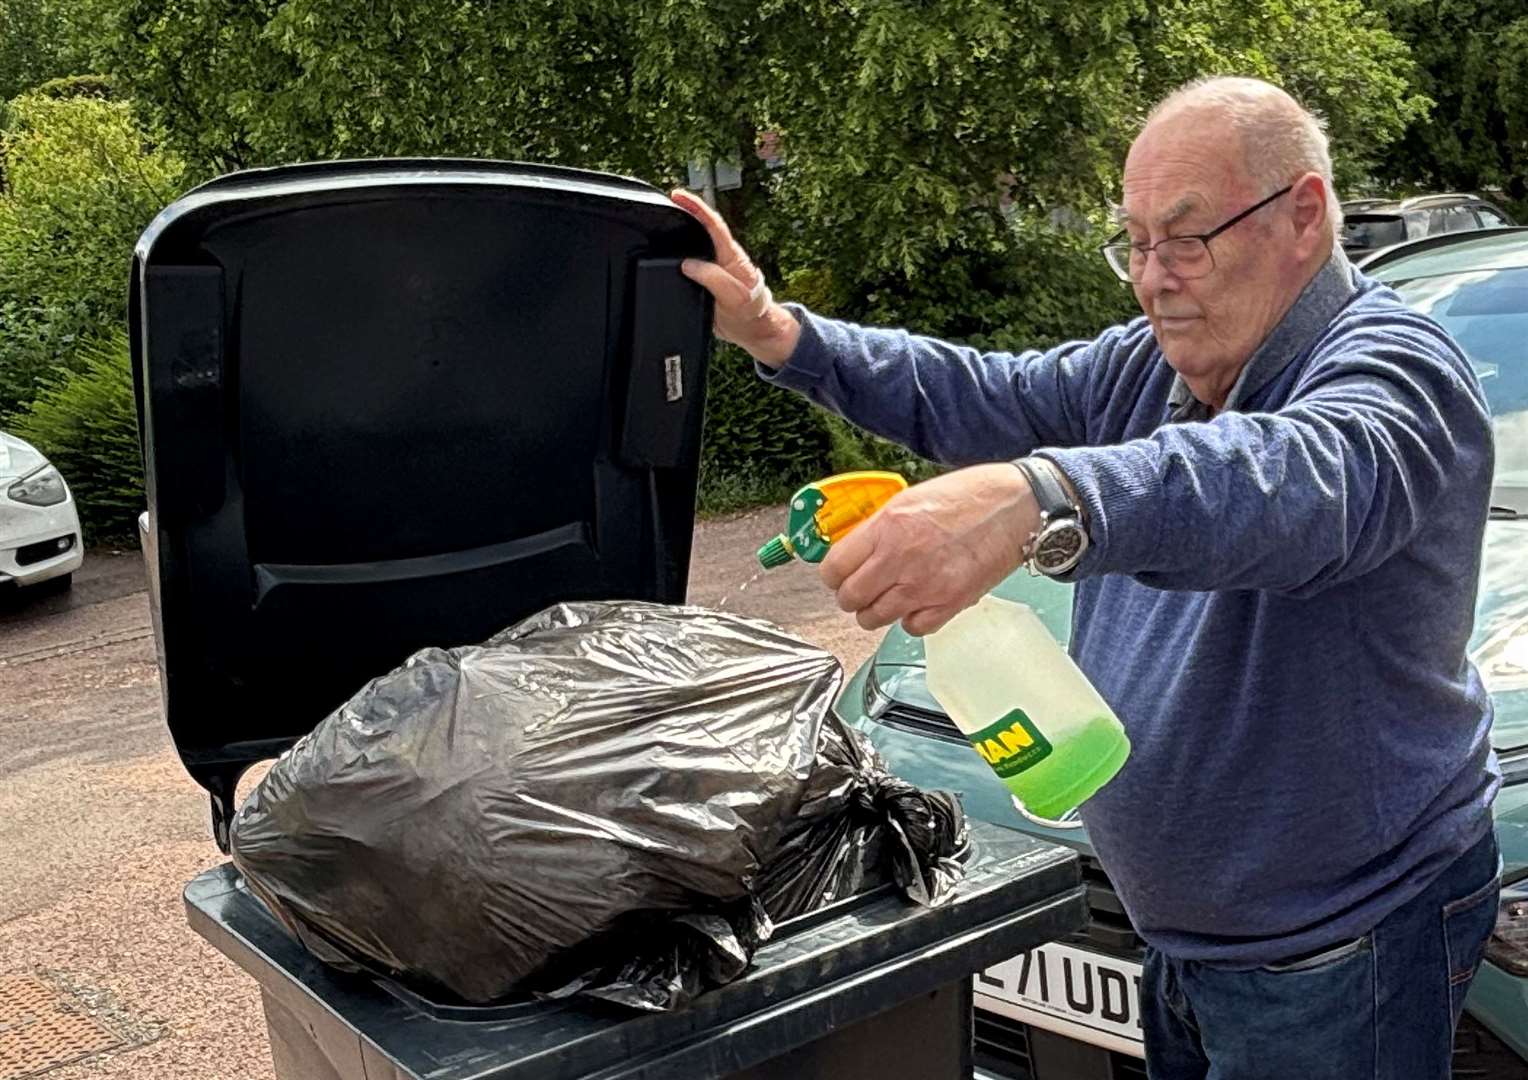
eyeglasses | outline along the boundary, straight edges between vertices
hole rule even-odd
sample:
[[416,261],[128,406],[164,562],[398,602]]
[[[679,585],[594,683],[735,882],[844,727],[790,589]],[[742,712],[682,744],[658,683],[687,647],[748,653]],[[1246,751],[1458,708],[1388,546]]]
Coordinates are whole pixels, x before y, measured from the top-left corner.
[[1208,242],[1292,190],[1292,184],[1284,187],[1205,234],[1169,237],[1150,245],[1133,243],[1123,230],[1101,247],[1104,257],[1120,280],[1126,282],[1139,282],[1144,275],[1149,256],[1154,250],[1163,269],[1181,279],[1189,280],[1206,276],[1215,268]]

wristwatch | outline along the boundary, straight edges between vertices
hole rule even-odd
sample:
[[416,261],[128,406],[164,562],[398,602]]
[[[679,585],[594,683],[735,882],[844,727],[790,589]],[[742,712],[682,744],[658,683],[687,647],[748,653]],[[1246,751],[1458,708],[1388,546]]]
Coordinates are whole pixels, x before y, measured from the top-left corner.
[[1041,516],[1041,527],[1027,539],[1023,553],[1023,561],[1032,575],[1055,577],[1066,574],[1076,567],[1088,549],[1089,541],[1082,510],[1069,495],[1056,466],[1046,459],[1030,457],[1016,460],[1012,463],[1027,477],[1038,502]]

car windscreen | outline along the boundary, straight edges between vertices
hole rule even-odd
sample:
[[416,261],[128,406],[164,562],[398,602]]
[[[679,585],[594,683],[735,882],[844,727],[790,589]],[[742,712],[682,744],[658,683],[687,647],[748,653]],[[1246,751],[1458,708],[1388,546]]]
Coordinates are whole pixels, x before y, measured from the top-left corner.
[[1406,229],[1403,219],[1397,215],[1381,215],[1355,214],[1347,217],[1343,224],[1343,244],[1345,248],[1370,250],[1399,243],[1407,238]]
[[[1391,282],[1403,299],[1441,324],[1462,347],[1478,375],[1492,415],[1496,449],[1492,504],[1528,515],[1528,267],[1496,268],[1404,280],[1404,268],[1399,266]],[[1528,622],[1523,619],[1525,588],[1518,549],[1528,541],[1519,523],[1487,527],[1478,633],[1484,640],[1472,655],[1495,695],[1492,743],[1501,751],[1528,746],[1528,695],[1502,691],[1528,689]]]
[[1493,416],[1497,454],[1494,484],[1498,500],[1528,514],[1528,266],[1455,273],[1391,283],[1408,303],[1438,321],[1462,347],[1476,370]]

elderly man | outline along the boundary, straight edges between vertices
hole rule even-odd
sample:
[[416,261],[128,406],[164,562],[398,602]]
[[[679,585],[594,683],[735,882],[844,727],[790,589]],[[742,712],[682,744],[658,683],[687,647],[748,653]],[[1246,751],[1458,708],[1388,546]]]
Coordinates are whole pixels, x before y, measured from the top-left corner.
[[821,569],[841,605],[869,629],[900,621],[914,635],[935,630],[1022,564],[1076,581],[1072,654],[1127,726],[1134,753],[1115,780],[1082,807],[1095,846],[1148,949],[1142,991],[1148,1072],[1155,1078],[1446,1078],[1453,1030],[1496,914],[1499,869],[1489,810],[1499,777],[1488,744],[1490,700],[1467,656],[1493,455],[1488,416],[1472,368],[1446,333],[1350,266],[1334,242],[1340,222],[1322,126],[1283,91],[1255,80],[1213,79],[1182,88],[1156,108],[1125,161],[1120,233],[1105,251],[1112,269],[1132,285],[1145,317],[1043,353],[987,354],[903,332],[861,328],[772,302],[759,274],[717,215],[684,192],[673,197],[711,230],[718,261],[688,261],[684,271],[714,295],[718,333],[749,351],[765,377],[958,470],[909,489],[836,547]]

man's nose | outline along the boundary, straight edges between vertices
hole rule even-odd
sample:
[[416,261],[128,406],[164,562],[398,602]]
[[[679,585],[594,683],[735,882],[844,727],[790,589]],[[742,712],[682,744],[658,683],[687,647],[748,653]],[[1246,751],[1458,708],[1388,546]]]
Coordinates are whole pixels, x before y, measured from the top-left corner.
[[1141,270],[1138,285],[1141,292],[1146,295],[1155,295],[1162,292],[1177,291],[1181,286],[1181,281],[1164,262],[1158,250],[1153,249],[1147,252],[1146,261]]

